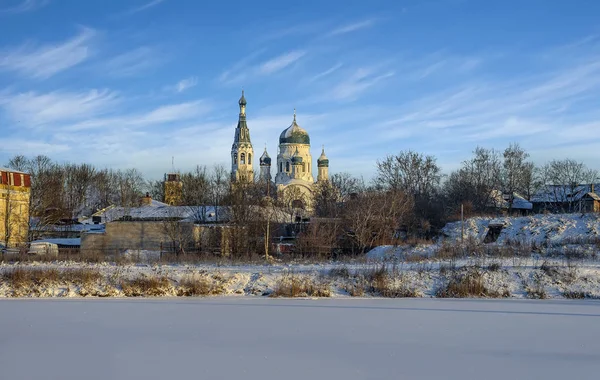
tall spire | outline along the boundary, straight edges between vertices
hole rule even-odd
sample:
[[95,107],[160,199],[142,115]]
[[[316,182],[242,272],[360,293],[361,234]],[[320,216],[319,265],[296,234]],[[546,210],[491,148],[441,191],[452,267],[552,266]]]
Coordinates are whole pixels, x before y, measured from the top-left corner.
[[245,110],[247,103],[244,95],[244,91],[242,88],[242,93],[241,98],[240,98],[238,103],[240,107],[240,116],[245,116]]

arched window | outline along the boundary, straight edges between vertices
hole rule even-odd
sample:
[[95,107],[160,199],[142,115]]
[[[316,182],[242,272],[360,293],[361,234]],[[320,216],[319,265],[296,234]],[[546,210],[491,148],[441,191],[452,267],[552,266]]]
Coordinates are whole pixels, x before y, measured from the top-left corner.
[[245,165],[246,161],[245,160],[245,153],[241,153],[240,158],[240,163],[243,165]]
[[248,153],[248,164],[250,165],[252,163],[251,160],[251,153]]
[[279,172],[283,172],[283,164],[281,161],[279,167]]
[[286,172],[289,172],[290,170],[290,166],[289,162],[290,161],[286,162]]
[[237,153],[235,153],[233,157],[233,163],[236,164],[237,164]]

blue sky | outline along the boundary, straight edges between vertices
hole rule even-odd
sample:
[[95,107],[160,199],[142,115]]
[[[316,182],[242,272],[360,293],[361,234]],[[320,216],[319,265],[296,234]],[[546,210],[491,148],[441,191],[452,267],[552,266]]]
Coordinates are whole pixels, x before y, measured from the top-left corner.
[[248,121],[256,154],[261,154],[266,143],[271,156],[275,155],[279,133],[292,122],[293,109],[297,107],[298,123],[310,133],[314,158],[324,143],[332,172],[346,171],[371,178],[376,159],[407,149],[435,155],[446,172],[459,166],[477,145],[501,149],[516,141],[529,150],[535,163],[568,157],[584,161],[589,167],[600,168],[600,1],[534,0],[309,1],[77,0],[0,0],[0,164],[15,154],[45,154],[58,161],[89,162],[101,167],[138,167],[148,178],[157,178],[170,169],[172,155],[179,170],[189,170],[197,164],[230,164],[229,155],[238,113],[237,101],[243,86],[248,102]]

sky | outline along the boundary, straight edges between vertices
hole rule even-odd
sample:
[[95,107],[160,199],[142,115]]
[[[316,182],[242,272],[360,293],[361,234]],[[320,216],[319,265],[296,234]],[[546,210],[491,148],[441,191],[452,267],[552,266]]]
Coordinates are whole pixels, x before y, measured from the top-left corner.
[[188,171],[197,165],[231,164],[230,152],[239,111],[237,103],[243,87],[247,101],[247,117],[256,158],[266,147],[272,157],[276,156],[279,133],[291,124],[296,107],[298,124],[310,133],[314,161],[324,144],[331,170],[372,178],[377,159],[408,149],[435,156],[445,173],[457,168],[479,146],[502,150],[515,141],[530,152],[533,161],[540,164],[552,159],[573,158],[600,170],[600,2],[595,0],[487,0],[299,1],[91,0],[0,0],[0,165],[16,154],[31,156],[44,154],[59,162],[88,162],[102,168],[139,168],[148,179],[156,179],[173,169]]

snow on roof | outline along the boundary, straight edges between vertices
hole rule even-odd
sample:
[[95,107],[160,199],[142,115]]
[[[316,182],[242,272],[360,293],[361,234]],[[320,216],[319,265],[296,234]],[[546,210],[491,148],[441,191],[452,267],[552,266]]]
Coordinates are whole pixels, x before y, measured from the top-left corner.
[[32,243],[49,243],[66,246],[80,246],[81,244],[81,239],[79,238],[51,238],[47,239],[42,239],[33,241]]
[[[510,198],[508,194],[504,194],[498,190],[493,190],[492,193],[492,201],[491,199],[492,206],[507,209],[509,208],[509,202]],[[524,197],[519,194],[515,192],[513,193],[512,208],[515,209],[521,209],[530,210],[533,208],[533,204],[525,199]]]
[[598,194],[590,192],[588,192],[585,196],[597,201],[600,201],[600,196]]
[[[546,185],[535,194],[532,196],[531,201],[535,203],[552,203],[557,202],[561,203],[566,202],[572,202],[581,200],[586,194],[590,193],[592,189],[590,184],[581,184],[583,185],[578,185],[573,188],[567,185]],[[593,184],[596,191],[600,190],[600,184]]]

